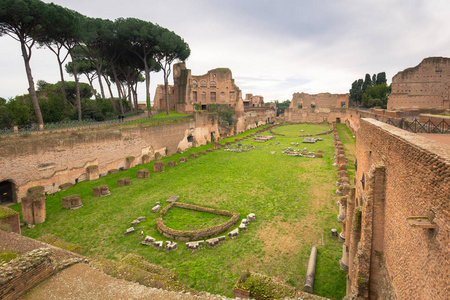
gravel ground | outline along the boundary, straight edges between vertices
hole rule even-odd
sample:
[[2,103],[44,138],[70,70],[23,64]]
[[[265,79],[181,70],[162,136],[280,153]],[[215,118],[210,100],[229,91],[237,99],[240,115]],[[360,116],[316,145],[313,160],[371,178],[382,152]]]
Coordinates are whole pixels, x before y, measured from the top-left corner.
[[30,290],[19,299],[30,300],[47,300],[66,299],[70,300],[89,299],[131,299],[135,300],[142,299],[165,299],[169,300],[176,299],[207,299],[216,300],[229,298],[213,295],[206,295],[199,296],[147,287],[138,284],[114,278],[90,267],[86,264],[81,263],[72,266],[51,277]]

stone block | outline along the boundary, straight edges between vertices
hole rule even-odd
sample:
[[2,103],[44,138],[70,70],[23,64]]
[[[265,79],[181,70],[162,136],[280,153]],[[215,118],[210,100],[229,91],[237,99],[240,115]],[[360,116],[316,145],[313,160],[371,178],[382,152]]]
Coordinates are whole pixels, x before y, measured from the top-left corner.
[[77,194],[72,194],[74,195],[67,196],[62,199],[62,204],[63,208],[70,209],[75,209],[79,208],[83,206],[81,200],[81,196]]
[[247,219],[248,221],[252,221],[256,220],[256,217],[254,213],[249,213],[251,214],[247,215]]
[[114,174],[119,172],[119,170],[117,169],[110,169],[112,170],[108,170],[108,174]]
[[155,155],[155,159],[158,160],[162,158],[162,155],[158,152],[156,152]]
[[241,223],[246,225],[250,224],[249,223],[248,219],[244,219],[246,218],[242,219]]
[[161,206],[158,204],[159,205],[155,205],[151,210],[152,213],[156,213],[160,210]]
[[128,156],[127,158],[126,156],[125,168],[128,169],[134,167],[136,165],[135,161],[135,157],[133,156]]
[[154,238],[150,236],[146,236],[144,240],[140,243],[143,245],[147,245],[146,246],[152,245],[155,241],[155,239]]
[[140,178],[148,178],[150,173],[148,169],[141,169],[137,171],[137,177]]
[[161,172],[165,170],[165,165],[164,161],[157,161],[159,162],[155,162],[154,167],[154,171],[157,172]]
[[241,223],[239,226],[239,231],[247,231],[248,229],[246,225]]
[[97,186],[93,188],[93,192],[94,196],[105,196],[110,194],[109,188],[107,184],[103,185]]
[[142,158],[142,164],[146,164],[150,162],[150,156],[146,154],[147,155],[143,155]]
[[163,241],[156,241],[154,242],[153,243],[153,247],[158,250],[162,250],[163,249],[163,245],[164,245]]
[[190,156],[191,159],[198,158],[198,154],[196,153],[191,153]]
[[89,181],[94,180],[99,178],[99,169],[97,165],[91,165],[92,166],[88,166],[86,169],[87,180]]
[[130,235],[135,232],[135,231],[134,227],[129,227],[131,228],[128,228],[124,234],[124,236],[126,236]]
[[322,153],[317,153],[313,156],[316,158],[322,158],[323,157]]
[[166,241],[165,245],[165,249],[168,251],[173,251],[177,249],[177,243],[172,241]]
[[65,190],[73,186],[73,184],[69,182],[59,185],[59,189],[64,190]]
[[167,167],[173,167],[178,166],[177,162],[175,161],[169,161],[167,165],[169,166]]
[[140,217],[137,218],[137,220],[141,221],[139,222],[146,221],[146,217],[142,216]]
[[129,177],[126,177],[118,179],[117,183],[119,187],[120,186],[127,186],[131,184],[131,179]]
[[212,149],[207,149],[208,154],[209,153],[214,152],[214,150]]
[[206,152],[205,151],[201,151],[197,154],[202,155],[206,155]]
[[181,157],[179,161],[180,161],[180,163],[188,162],[188,158],[186,157]]
[[10,232],[14,232],[20,235],[21,234],[20,223],[19,213],[8,207],[0,205],[0,230],[5,230]]
[[169,197],[166,201],[167,202],[172,203],[177,201],[180,197],[178,196],[173,196]]
[[140,221],[136,219],[132,221],[131,224],[132,226],[136,226],[136,225],[140,224]]
[[331,228],[331,236],[334,238],[338,238],[338,234],[337,229],[333,228],[332,230]]
[[233,230],[228,233],[228,237],[232,239],[233,239],[239,236],[239,231],[237,228]]
[[212,248],[214,248],[218,246],[220,242],[217,238],[214,238],[206,240],[206,245]]
[[38,224],[45,222],[46,216],[46,208],[45,201],[44,188],[40,186],[36,186],[38,187],[33,187],[29,189],[26,197],[22,198],[22,217],[24,222],[29,225]]
[[193,252],[199,250],[203,244],[204,242],[204,240],[199,240],[201,241],[197,241],[187,242],[186,244],[186,248],[191,251]]

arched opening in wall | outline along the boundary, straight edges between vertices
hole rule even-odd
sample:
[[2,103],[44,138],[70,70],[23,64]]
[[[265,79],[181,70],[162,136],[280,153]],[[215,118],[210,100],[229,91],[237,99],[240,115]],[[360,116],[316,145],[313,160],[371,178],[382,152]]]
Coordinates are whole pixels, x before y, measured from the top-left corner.
[[336,118],[336,123],[340,123],[341,121],[341,119],[340,118]]
[[190,134],[187,138],[188,144],[189,147],[193,147],[194,145],[194,141],[195,143],[194,137],[191,135]]
[[16,184],[11,180],[6,180],[1,182],[0,183],[0,205],[2,205],[12,203],[17,203],[16,188]]

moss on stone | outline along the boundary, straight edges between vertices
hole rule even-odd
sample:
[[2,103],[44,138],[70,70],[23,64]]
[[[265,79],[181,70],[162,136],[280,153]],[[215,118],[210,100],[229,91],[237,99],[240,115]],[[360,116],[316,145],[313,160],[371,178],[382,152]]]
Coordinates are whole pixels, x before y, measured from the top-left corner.
[[5,206],[0,206],[0,219],[4,219],[18,214],[19,213],[10,208]]

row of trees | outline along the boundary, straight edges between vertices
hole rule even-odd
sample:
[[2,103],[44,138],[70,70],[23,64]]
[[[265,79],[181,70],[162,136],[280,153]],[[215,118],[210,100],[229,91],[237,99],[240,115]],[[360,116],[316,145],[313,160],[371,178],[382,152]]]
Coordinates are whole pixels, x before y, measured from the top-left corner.
[[[145,81],[147,106],[150,113],[150,73],[162,70],[164,74],[164,81],[166,94],[165,98],[168,104],[167,88],[172,63],[177,60],[185,61],[191,53],[188,44],[179,36],[173,32],[156,24],[133,18],[120,18],[114,21],[84,16],[77,12],[52,3],[48,4],[38,0],[0,0],[0,36],[7,35],[19,41],[24,62],[29,86],[28,91],[36,116],[37,123],[43,124],[43,119],[36,92],[30,65],[32,51],[36,44],[47,47],[55,54],[58,62],[61,79],[61,90],[67,103],[77,108],[78,120],[82,120],[82,111],[79,78],[81,74],[88,76],[90,82],[96,78],[100,87],[101,98],[106,98],[103,80],[109,91],[111,104],[115,112],[124,114],[123,99],[128,99],[130,106],[137,108],[137,97],[136,86],[139,81]],[[76,103],[70,103],[68,99],[64,77],[63,66],[68,58],[72,61],[65,67],[74,77],[76,89]],[[118,109],[113,97],[112,84],[116,85],[119,101]]]
[[370,74],[366,74],[364,79],[359,79],[354,81],[350,90],[349,91],[349,98],[355,102],[360,104],[366,107],[371,107],[378,106],[386,109],[388,99],[391,89],[390,85],[387,85],[386,75],[385,72],[380,72],[382,73],[374,74],[371,78]]

